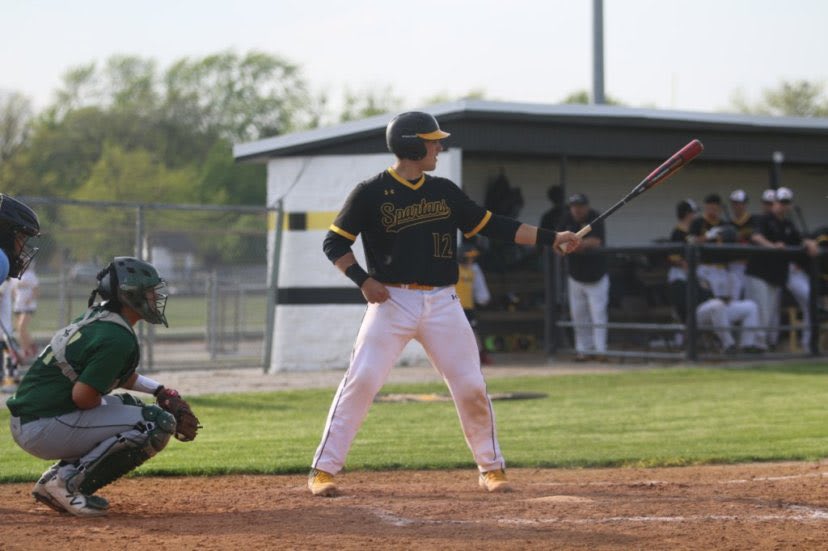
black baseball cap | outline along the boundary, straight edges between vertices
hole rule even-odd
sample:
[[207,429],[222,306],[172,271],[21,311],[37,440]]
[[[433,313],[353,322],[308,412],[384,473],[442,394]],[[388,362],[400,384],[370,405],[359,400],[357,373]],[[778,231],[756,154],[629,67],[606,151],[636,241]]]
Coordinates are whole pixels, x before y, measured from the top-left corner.
[[720,195],[716,193],[712,193],[707,195],[704,199],[704,203],[707,204],[720,204],[722,203]]
[[588,198],[585,194],[581,193],[575,193],[570,195],[567,201],[567,205],[577,205],[575,204],[585,205],[589,204]]

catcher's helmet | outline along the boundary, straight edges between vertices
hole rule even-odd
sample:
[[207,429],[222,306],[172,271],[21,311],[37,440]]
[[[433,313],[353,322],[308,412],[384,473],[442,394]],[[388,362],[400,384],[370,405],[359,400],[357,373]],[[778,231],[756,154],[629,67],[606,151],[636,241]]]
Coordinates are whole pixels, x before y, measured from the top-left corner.
[[386,140],[388,149],[400,159],[420,160],[425,156],[426,152],[423,140],[441,140],[451,135],[441,130],[437,121],[433,115],[423,112],[407,112],[396,115],[388,124],[386,130]]
[[9,277],[21,277],[39,249],[27,245],[27,239],[39,235],[40,227],[37,215],[32,209],[23,203],[5,194],[0,194],[0,247],[9,259]]
[[92,291],[88,304],[90,308],[94,302],[95,295],[99,294],[104,301],[108,301],[117,305],[126,305],[140,314],[143,319],[150,323],[168,325],[164,312],[168,295],[165,281],[159,275],[155,267],[149,263],[133,257],[115,257],[113,261],[97,275],[98,285],[96,289]]

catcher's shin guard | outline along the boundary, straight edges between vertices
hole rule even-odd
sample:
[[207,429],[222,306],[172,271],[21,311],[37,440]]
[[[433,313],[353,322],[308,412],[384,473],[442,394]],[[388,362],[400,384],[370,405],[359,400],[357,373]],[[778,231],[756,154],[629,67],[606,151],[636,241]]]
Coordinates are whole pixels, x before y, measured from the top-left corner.
[[154,404],[142,408],[144,422],[137,425],[135,429],[116,435],[98,447],[108,444],[102,454],[89,458],[89,462],[82,461],[78,474],[70,481],[75,489],[86,495],[94,494],[97,490],[130,472],[154,456],[166,446],[176,427],[175,417]]

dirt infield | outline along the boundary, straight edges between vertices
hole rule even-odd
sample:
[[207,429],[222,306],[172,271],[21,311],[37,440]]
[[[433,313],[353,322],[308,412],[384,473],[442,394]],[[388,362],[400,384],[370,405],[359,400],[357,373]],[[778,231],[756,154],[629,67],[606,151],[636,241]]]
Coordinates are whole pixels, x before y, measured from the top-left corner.
[[825,549],[828,524],[828,462],[643,469],[514,469],[509,472],[516,491],[507,494],[487,495],[477,488],[474,471],[354,472],[338,476],[344,495],[336,498],[320,498],[309,495],[303,476],[232,476],[209,478],[131,478],[119,481],[102,492],[113,505],[107,518],[81,519],[58,514],[34,502],[29,496],[30,484],[0,485],[0,549],[84,549],[88,548],[251,549],[521,549],[534,548],[583,549]]

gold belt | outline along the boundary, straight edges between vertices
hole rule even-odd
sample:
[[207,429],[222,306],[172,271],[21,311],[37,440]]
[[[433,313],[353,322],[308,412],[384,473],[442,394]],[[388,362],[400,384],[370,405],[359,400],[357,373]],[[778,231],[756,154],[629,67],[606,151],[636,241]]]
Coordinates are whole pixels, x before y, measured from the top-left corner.
[[396,283],[384,283],[388,287],[392,287],[406,289],[415,290],[430,291],[435,289],[438,287],[427,285],[423,285],[415,283],[408,283],[404,284]]

